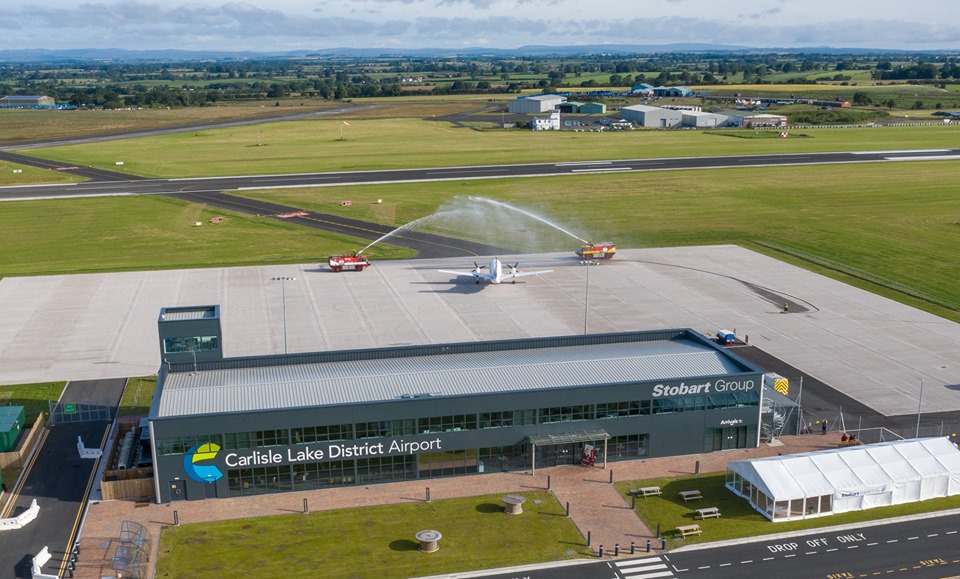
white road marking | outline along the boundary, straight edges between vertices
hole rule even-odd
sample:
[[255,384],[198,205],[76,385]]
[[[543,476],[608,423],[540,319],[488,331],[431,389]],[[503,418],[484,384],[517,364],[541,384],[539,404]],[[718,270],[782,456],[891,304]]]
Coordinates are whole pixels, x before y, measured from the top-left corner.
[[897,154],[926,153],[949,152],[951,149],[920,149],[916,150],[889,150],[867,151],[858,151],[852,152],[849,154],[858,155],[868,155],[881,154],[879,155]]

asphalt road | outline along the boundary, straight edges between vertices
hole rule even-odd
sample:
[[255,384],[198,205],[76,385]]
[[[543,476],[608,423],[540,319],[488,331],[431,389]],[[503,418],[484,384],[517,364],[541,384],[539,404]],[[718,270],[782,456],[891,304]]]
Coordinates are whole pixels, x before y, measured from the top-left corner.
[[[810,533],[786,538],[773,538],[741,544],[664,553],[657,550],[649,556],[631,559],[623,556],[630,547],[621,545],[621,558],[588,564],[469,575],[489,579],[659,579],[703,578],[708,579],[741,579],[745,577],[776,577],[780,579],[847,579],[883,576],[935,579],[960,575],[960,515],[950,515],[851,529],[846,528],[820,529]],[[645,550],[645,545],[637,545],[638,554]]]
[[[99,420],[54,425],[47,430],[30,462],[26,465],[18,487],[11,489],[14,497],[6,516],[16,516],[28,508],[33,500],[37,500],[40,511],[37,518],[21,529],[3,532],[0,538],[0,577],[30,578],[32,558],[46,545],[52,557],[42,569],[45,573],[58,574],[64,569],[72,546],[77,539],[82,515],[92,488],[99,460],[81,459],[77,449],[77,436],[81,437],[87,448],[103,448],[111,422]],[[105,404],[111,405],[111,416],[115,415],[125,383],[124,379],[69,382],[62,399],[80,403]]]
[[471,180],[484,179],[618,173],[677,170],[856,163],[892,162],[915,160],[960,160],[960,149],[929,149],[905,151],[876,151],[670,158],[638,159],[457,167],[423,168],[413,169],[316,173],[285,175],[263,175],[170,179],[132,179],[128,182],[98,181],[61,185],[0,187],[0,200],[47,199],[61,197],[75,197],[213,192],[296,187],[324,187],[365,184]]

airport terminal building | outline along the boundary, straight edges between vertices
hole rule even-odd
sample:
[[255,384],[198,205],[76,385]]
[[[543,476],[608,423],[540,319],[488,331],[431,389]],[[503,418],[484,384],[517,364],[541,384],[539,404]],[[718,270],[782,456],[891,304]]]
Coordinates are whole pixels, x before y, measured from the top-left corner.
[[219,306],[162,309],[158,325],[163,363],[148,418],[157,502],[218,498],[466,474],[520,470],[585,462],[600,467],[611,461],[687,454],[758,446],[763,372],[691,329],[678,329],[232,358],[221,357]]

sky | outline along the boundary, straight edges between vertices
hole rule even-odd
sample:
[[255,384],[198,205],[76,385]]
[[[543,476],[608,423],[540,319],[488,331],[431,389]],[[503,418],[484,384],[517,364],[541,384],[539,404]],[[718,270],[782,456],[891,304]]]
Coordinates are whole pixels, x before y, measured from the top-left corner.
[[97,48],[256,51],[320,50],[332,48],[515,48],[527,45],[545,45],[710,43],[761,48],[829,47],[928,50],[960,50],[960,25],[953,2],[946,0],[392,0],[169,0],[162,2],[151,0],[88,2],[81,0],[10,0],[0,12],[0,49],[48,48],[52,49]]

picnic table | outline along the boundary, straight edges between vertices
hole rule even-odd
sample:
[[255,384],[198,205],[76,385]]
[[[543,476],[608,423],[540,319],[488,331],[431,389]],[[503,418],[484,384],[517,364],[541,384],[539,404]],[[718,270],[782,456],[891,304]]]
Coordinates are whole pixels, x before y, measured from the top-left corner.
[[681,491],[678,493],[682,499],[686,502],[691,500],[695,500],[702,499],[702,493],[698,490],[688,490],[684,491]]
[[692,534],[701,535],[701,530],[699,524],[691,524],[693,525],[679,526],[677,527],[677,531],[682,535],[680,536],[684,538]]
[[718,518],[722,515],[717,507],[709,507],[707,508],[697,509],[696,512],[700,519],[703,520],[707,518],[714,517]]
[[649,497],[650,496],[658,496],[662,494],[661,490],[659,486],[650,486],[648,487],[643,487],[630,491],[631,494],[637,496]]

